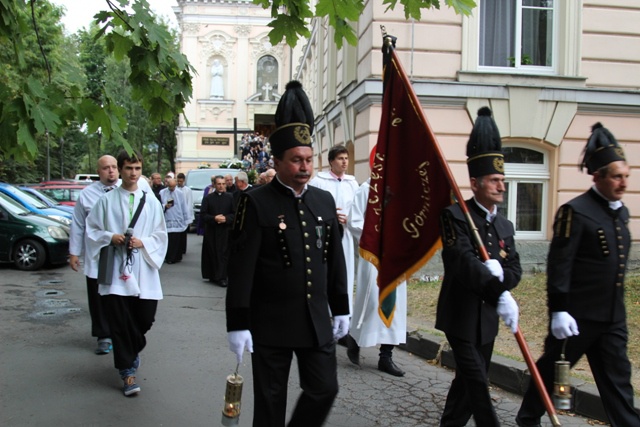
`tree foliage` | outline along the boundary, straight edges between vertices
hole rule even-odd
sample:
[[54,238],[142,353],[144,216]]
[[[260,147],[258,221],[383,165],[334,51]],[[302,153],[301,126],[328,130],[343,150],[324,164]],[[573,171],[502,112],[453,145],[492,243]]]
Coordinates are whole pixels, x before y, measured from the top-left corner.
[[[60,150],[61,160],[64,155],[62,144],[66,136],[79,141],[78,132],[85,132],[90,165],[92,149],[95,155],[105,147],[135,148],[145,151],[137,138],[151,138],[160,153],[175,154],[175,134],[176,120],[192,97],[192,76],[195,70],[176,46],[176,37],[150,12],[148,0],[104,0],[106,9],[95,15],[95,33],[81,35],[77,43],[82,46],[78,56],[84,70],[79,65],[69,40],[64,37],[60,23],[61,9],[46,0],[0,0],[0,88],[0,174],[15,163],[42,161],[38,148],[47,142],[47,147]],[[364,0],[318,0],[314,10],[309,0],[253,0],[255,4],[271,10],[270,41],[274,46],[283,40],[295,47],[300,37],[310,37],[308,22],[313,17],[326,18],[329,25],[335,29],[335,42],[340,47],[345,39],[350,44],[357,44],[356,33],[351,23],[357,22],[364,8]],[[134,108],[106,84],[106,68],[109,61],[126,63],[125,76],[129,100],[136,104]],[[423,9],[440,8],[441,0],[399,0],[406,17],[419,20]],[[475,6],[474,0],[444,0],[444,4],[461,14],[469,14]],[[389,10],[398,6],[398,0],[382,0]],[[85,37],[92,37],[98,43],[90,44]],[[164,165],[158,155],[158,168]],[[153,130],[148,129],[149,124],[156,126]],[[62,165],[60,173],[65,175]]]
[[[60,22],[61,10],[46,0],[0,0],[0,53],[6,68],[0,76],[0,160],[32,161],[37,158],[39,139],[48,134],[59,137],[70,123],[79,123],[90,134],[99,132],[101,137],[119,147],[132,148],[125,137],[127,129],[127,110],[113,98],[100,79],[99,68],[88,74],[68,69],[70,53],[55,49],[61,45],[62,29]],[[147,121],[157,124],[175,123],[175,117],[183,112],[192,95],[192,76],[194,70],[185,56],[176,49],[175,38],[164,24],[158,21],[150,10],[147,0],[136,0],[130,5],[128,0],[105,0],[106,9],[95,16],[99,27],[94,38],[102,40],[106,56],[128,63],[129,72],[126,78],[131,87],[131,99],[141,105],[147,112]]]
[[[265,9],[270,9],[273,20],[269,25],[272,29],[269,34],[271,44],[276,45],[284,39],[292,48],[296,45],[300,37],[307,38],[311,35],[308,28],[308,21],[313,17],[327,18],[329,25],[335,29],[334,41],[340,49],[345,39],[350,45],[355,45],[358,40],[354,29],[350,23],[357,22],[364,8],[364,0],[318,0],[314,12],[310,6],[310,2],[306,0],[253,0],[254,4],[260,5]],[[440,0],[382,0],[382,3],[392,10],[397,6],[398,2],[404,7],[405,17],[420,20],[422,9],[440,8]],[[469,15],[476,4],[474,0],[444,0],[445,4],[454,9],[457,14]]]

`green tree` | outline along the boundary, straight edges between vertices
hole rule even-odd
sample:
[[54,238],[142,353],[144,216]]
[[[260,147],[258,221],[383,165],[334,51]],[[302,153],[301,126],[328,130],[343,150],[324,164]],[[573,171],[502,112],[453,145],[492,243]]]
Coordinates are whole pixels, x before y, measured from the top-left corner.
[[[276,45],[284,39],[292,48],[296,45],[300,37],[308,38],[310,34],[307,21],[313,17],[327,18],[329,26],[335,29],[334,41],[340,48],[345,40],[350,44],[355,45],[358,41],[356,33],[351,24],[357,22],[364,8],[364,0],[318,0],[315,4],[315,13],[311,7],[314,3],[309,1],[291,0],[253,0],[253,3],[261,6],[265,9],[271,9],[272,22],[268,25],[273,28],[269,34],[271,44]],[[402,0],[398,1],[403,5],[406,19],[411,18],[420,21],[422,9],[440,8],[440,0]],[[474,0],[444,0],[445,4],[453,9],[459,14],[469,15],[476,4]],[[397,6],[398,0],[382,0],[382,3],[392,10]]]
[[[56,63],[47,47],[50,43],[46,16],[57,16],[52,29],[61,33],[60,10],[46,0],[0,0],[0,45],[7,70],[0,78],[0,159],[31,160],[36,159],[41,137],[49,133],[56,135],[72,121],[85,125],[89,134],[100,132],[101,137],[119,146],[132,149],[124,137],[127,126],[125,109],[119,105],[104,91],[100,92],[100,84],[90,85],[90,91],[84,92],[84,74],[76,71],[63,74],[65,62]],[[155,123],[172,122],[175,116],[182,113],[192,94],[192,68],[185,56],[175,50],[172,35],[153,15],[146,0],[136,0],[130,5],[128,0],[105,0],[107,9],[95,15],[99,28],[95,37],[104,40],[105,53],[119,61],[126,60],[131,70],[126,80],[131,84],[131,97],[147,110],[149,120]],[[132,14],[125,11],[128,6],[133,10]]]

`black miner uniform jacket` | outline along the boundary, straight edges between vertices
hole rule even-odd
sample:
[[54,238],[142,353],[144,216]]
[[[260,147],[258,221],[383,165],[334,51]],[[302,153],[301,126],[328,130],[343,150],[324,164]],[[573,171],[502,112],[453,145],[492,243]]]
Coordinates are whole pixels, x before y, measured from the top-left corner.
[[310,186],[299,199],[275,178],[268,184],[242,194],[237,209],[232,234],[226,307],[228,331],[250,329],[254,343],[276,347],[312,347],[328,344],[333,339],[331,315],[349,315],[345,260],[341,243],[335,203],[330,193]]
[[484,264],[477,249],[462,211],[458,204],[447,207],[441,215],[441,234],[443,241],[442,255],[445,273],[437,308],[436,327],[447,334],[478,345],[482,345],[492,342],[498,333],[497,301],[502,292],[513,289],[519,283],[522,273],[519,257],[515,245],[513,224],[499,213],[491,223],[485,219],[485,212],[480,209],[474,200],[470,199],[466,203],[490,258],[500,260],[504,273],[503,283],[493,276]]
[[624,302],[624,279],[631,239],[629,228],[629,211],[624,205],[615,212],[609,208],[608,202],[591,189],[562,206],[558,211],[554,223],[554,234],[549,251],[547,270],[548,277],[547,284],[549,312],[568,311],[574,318],[606,322],[624,321],[626,317]]

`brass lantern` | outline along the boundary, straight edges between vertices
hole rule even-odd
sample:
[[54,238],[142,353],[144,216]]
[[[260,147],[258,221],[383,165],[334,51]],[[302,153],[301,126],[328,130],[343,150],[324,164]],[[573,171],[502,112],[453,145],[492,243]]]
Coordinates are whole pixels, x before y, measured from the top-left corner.
[[241,407],[241,399],[243,384],[243,377],[238,374],[236,368],[236,372],[228,376],[227,375],[224,407],[222,411],[222,426],[238,426]]
[[554,387],[553,400],[555,408],[559,410],[567,410],[571,408],[571,397],[572,399],[570,380],[570,363],[566,361],[564,355],[566,343],[566,338],[565,340],[560,360],[555,362],[555,370]]

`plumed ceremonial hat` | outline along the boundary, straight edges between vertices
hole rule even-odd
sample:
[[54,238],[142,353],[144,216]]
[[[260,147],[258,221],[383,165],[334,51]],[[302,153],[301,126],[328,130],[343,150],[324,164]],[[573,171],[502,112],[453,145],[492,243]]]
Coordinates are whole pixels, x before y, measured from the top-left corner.
[[504,157],[501,147],[501,140],[498,128],[492,117],[492,111],[486,106],[479,109],[477,118],[467,144],[467,164],[470,177],[474,178],[486,175],[499,174],[504,174]]
[[579,165],[581,172],[586,166],[588,174],[593,175],[594,172],[614,161],[626,161],[624,152],[611,132],[607,129],[599,122],[592,126],[592,133],[583,151],[583,158]]
[[269,138],[272,154],[278,157],[288,149],[300,146],[305,146],[312,147],[312,143],[311,136],[313,132],[314,122],[314,115],[308,98],[302,87],[301,83],[295,80],[288,83],[285,91],[280,99],[275,115],[276,130],[271,134]]

